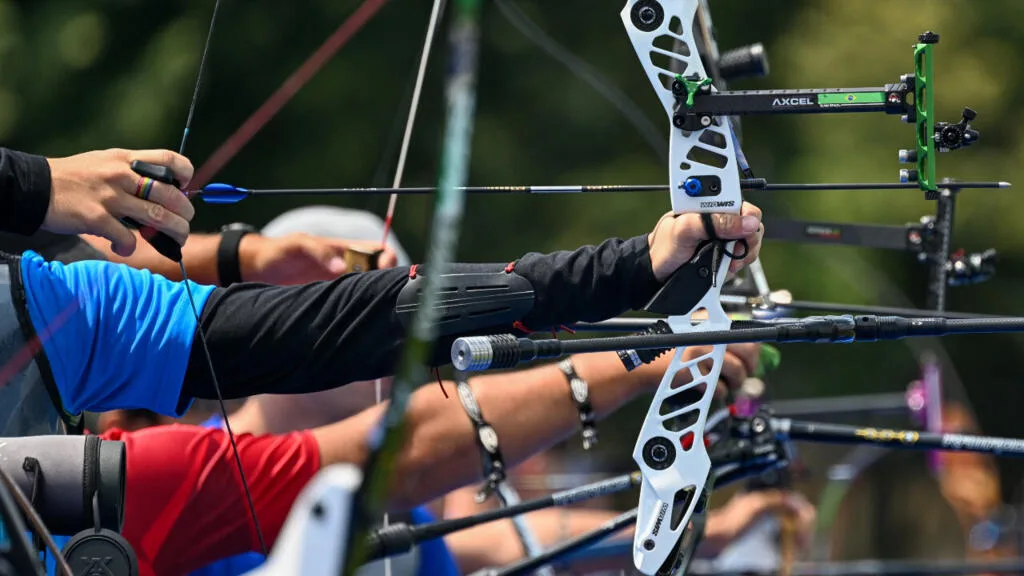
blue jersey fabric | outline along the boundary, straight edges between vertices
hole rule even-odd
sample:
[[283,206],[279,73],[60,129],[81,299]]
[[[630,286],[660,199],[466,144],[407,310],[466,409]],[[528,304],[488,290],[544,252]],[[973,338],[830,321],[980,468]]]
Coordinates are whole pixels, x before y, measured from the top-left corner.
[[[56,566],[56,562],[52,554],[46,552],[46,574],[49,576],[55,576],[58,574]],[[72,538],[68,536],[53,535],[53,538],[57,547],[58,551],[62,551],[65,546]]]
[[[417,576],[462,576],[453,557],[443,539],[439,538],[423,542],[419,546],[419,564]],[[239,576],[264,564],[265,558],[261,553],[249,552],[217,561],[199,570],[192,572],[190,576]],[[411,511],[411,522],[415,525],[424,524],[436,521],[432,513],[424,507],[418,507]],[[220,416],[213,416],[201,425],[211,428],[221,428],[223,421]]]
[[[22,254],[21,269],[30,319],[47,355],[66,411],[75,415],[85,410],[98,412],[116,409],[144,409],[176,417],[183,415],[190,404],[181,401],[180,394],[197,324],[185,285],[145,271],[106,261],[80,261],[68,265],[47,261],[33,251]],[[189,282],[196,309],[201,312],[214,287]]]
[[[418,545],[420,563],[417,576],[462,576],[454,557],[442,538],[437,538],[422,542]],[[417,507],[411,511],[411,522],[415,525],[427,524],[437,520],[431,512],[425,507]]]

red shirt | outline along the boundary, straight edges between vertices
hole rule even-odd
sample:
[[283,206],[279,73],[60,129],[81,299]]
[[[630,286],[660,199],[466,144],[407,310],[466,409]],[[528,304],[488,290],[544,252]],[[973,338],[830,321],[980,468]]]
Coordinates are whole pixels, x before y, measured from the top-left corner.
[[[120,440],[126,443],[127,465],[124,535],[138,555],[141,576],[186,574],[219,559],[250,551],[261,551],[228,436],[225,431],[196,426],[168,425],[131,432],[114,429],[102,435],[105,440]],[[283,435],[254,436],[244,433],[236,436],[239,454],[267,546],[273,545],[296,497],[320,469],[319,447],[311,432],[297,432]]]

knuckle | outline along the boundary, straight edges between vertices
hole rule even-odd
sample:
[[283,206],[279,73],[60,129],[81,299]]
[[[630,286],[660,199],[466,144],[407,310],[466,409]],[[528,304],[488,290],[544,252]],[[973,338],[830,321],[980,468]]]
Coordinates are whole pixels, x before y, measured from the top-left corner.
[[167,210],[162,205],[150,202],[147,208],[147,215],[152,222],[158,224],[163,222],[167,216]]
[[190,221],[194,218],[195,214],[195,208],[191,202],[186,201],[182,205],[182,210],[177,212],[185,221]]
[[99,205],[107,209],[112,208],[118,204],[120,200],[120,193],[118,189],[111,187],[102,187],[98,190],[97,199]]
[[176,154],[169,150],[160,150],[156,157],[157,163],[164,166],[169,166],[174,163],[175,158]]
[[681,231],[685,234],[699,234],[703,233],[703,225],[698,214],[692,213],[688,213],[677,218],[681,228]]
[[118,182],[124,179],[126,179],[131,172],[127,165],[121,161],[105,163],[101,169],[99,169],[99,174],[102,179],[107,182]]
[[100,227],[103,225],[104,221],[109,215],[106,211],[98,207],[88,210],[83,215],[83,219],[89,227],[95,229]]

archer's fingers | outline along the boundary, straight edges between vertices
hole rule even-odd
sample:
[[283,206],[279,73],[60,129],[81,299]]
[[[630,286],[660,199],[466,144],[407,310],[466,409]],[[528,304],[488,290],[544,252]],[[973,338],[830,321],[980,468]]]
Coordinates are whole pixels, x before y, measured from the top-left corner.
[[682,359],[687,362],[706,355],[711,354],[713,350],[713,346],[687,346],[683,352]]
[[108,213],[104,212],[100,217],[90,224],[90,231],[110,241],[111,245],[111,250],[116,254],[122,257],[126,257],[130,256],[135,252],[137,245],[137,238],[134,232]]
[[175,187],[171,185],[155,181],[148,197],[148,201],[163,206],[165,209],[187,221],[191,221],[195,214],[195,209],[188,197]]
[[397,266],[398,262],[397,254],[389,248],[385,248],[378,257],[377,265],[379,269],[388,269]]
[[761,225],[762,215],[761,210],[752,204],[744,202],[739,214],[727,213],[710,215],[715,227],[716,234],[722,239],[745,239],[756,232]]
[[186,189],[194,174],[194,169],[192,163],[185,157],[170,150],[162,149],[157,150],[140,150],[131,152],[129,161],[137,160],[170,168],[178,181],[182,189]]
[[120,212],[125,216],[129,217],[143,225],[152,227],[168,235],[180,245],[184,245],[188,237],[190,230],[189,223],[182,217],[166,209],[160,204],[142,200],[138,198],[126,196],[120,199]]
[[749,373],[742,359],[735,355],[727,352],[724,357],[722,368],[719,377],[720,381],[723,381],[730,390],[734,390],[738,389],[744,380],[748,377]]
[[756,372],[760,361],[761,343],[741,343],[739,344],[732,344],[727,347],[727,357],[732,356],[736,358],[741,362],[748,373],[752,374]]
[[295,233],[284,238],[294,242],[299,246],[301,251],[311,258],[325,265],[326,266],[333,258],[343,258],[346,250],[346,243],[333,239],[314,236],[303,233]]
[[745,238],[747,245],[747,251],[742,259],[730,261],[730,272],[736,272],[755,261],[759,256],[763,238],[765,231],[763,223],[755,233]]
[[[760,214],[743,214],[717,213],[710,216],[718,237],[727,240],[736,240],[748,237],[756,233],[761,224]],[[678,216],[676,220],[677,231],[686,241],[697,242],[709,239],[700,214],[694,213],[687,213]]]

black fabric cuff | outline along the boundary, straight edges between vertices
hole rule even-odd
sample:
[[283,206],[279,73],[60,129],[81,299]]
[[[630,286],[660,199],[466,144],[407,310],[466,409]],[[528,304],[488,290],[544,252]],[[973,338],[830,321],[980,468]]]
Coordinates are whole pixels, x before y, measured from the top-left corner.
[[49,206],[51,195],[51,176],[49,164],[45,157],[16,151],[0,147],[0,196],[3,208],[0,212],[0,230],[23,235],[32,235],[43,225]]
[[569,323],[601,321],[619,315],[628,310],[641,310],[654,296],[661,287],[653,271],[646,234],[625,240],[609,239],[597,246],[586,246],[571,252],[567,251],[548,254],[529,253],[515,263],[515,271],[530,280],[536,290],[534,307],[521,321],[532,330],[542,330]]

